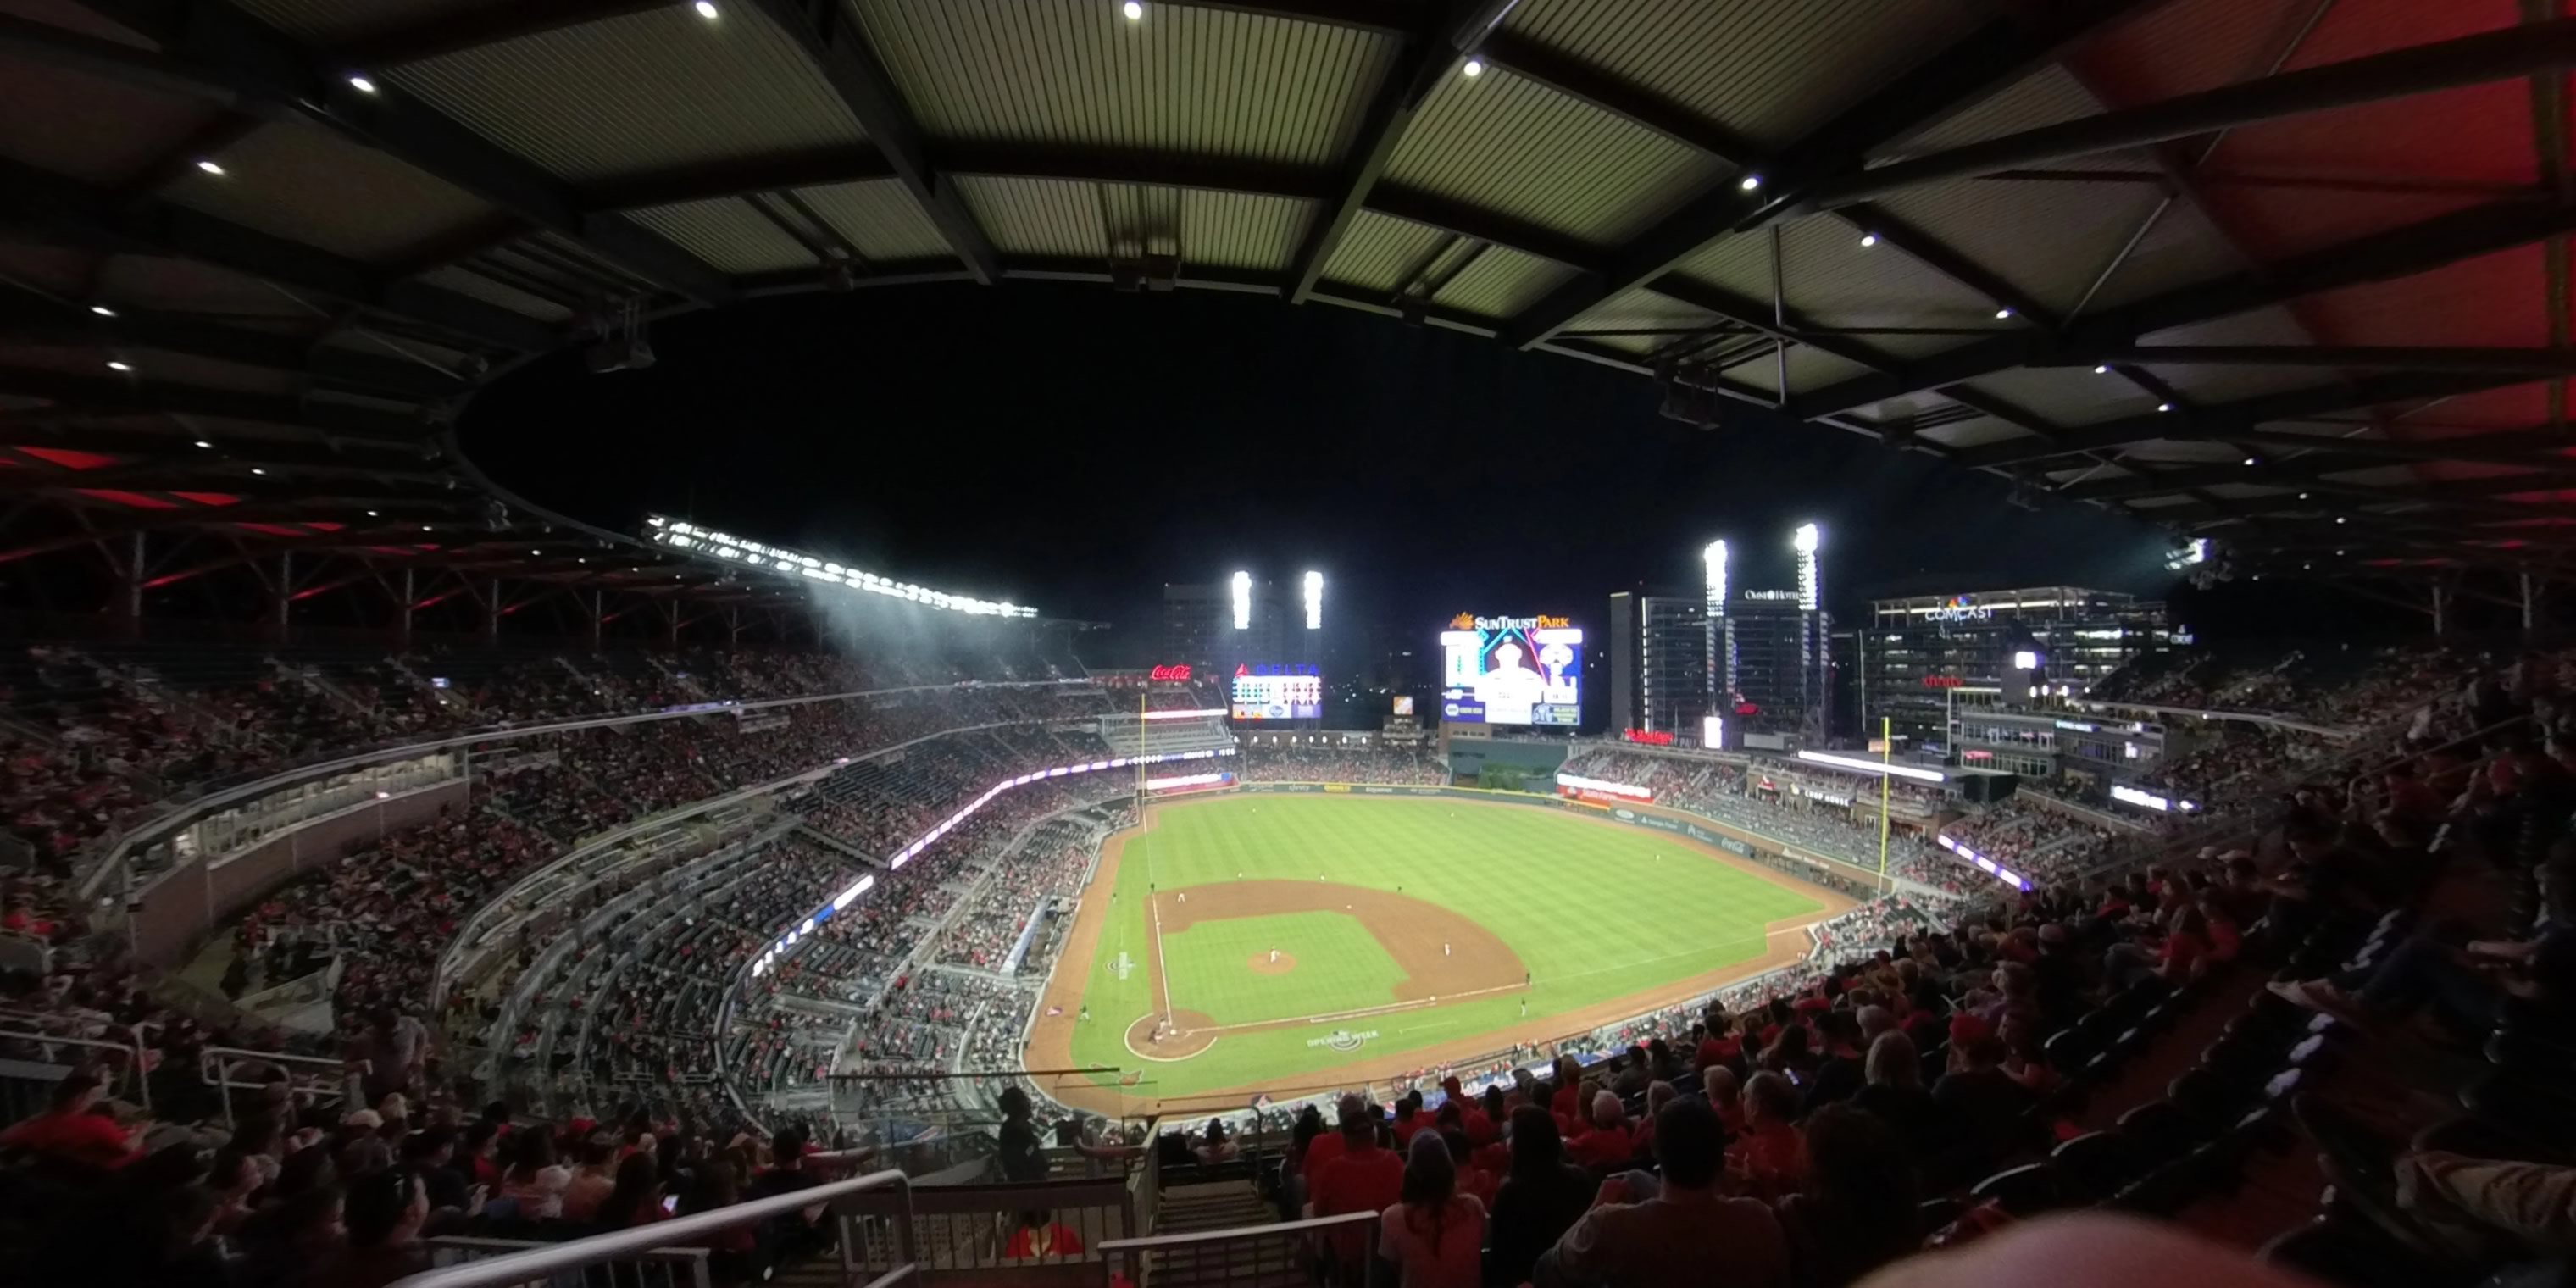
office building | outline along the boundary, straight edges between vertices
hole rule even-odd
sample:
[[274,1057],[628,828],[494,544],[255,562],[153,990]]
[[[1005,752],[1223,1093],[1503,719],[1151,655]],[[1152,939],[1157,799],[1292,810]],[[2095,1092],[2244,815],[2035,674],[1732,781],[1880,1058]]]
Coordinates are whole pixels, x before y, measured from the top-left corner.
[[1964,712],[2004,707],[2020,654],[2031,653],[2030,698],[2076,696],[2140,654],[2172,642],[2163,604],[2124,594],[2074,587],[2036,587],[1873,600],[1866,623],[1856,628],[1864,705],[1862,728],[1874,737],[1882,716],[1887,718],[1901,750],[1951,752],[1951,725]]
[[1609,726],[1613,731],[1640,730],[1671,733],[1686,739],[1697,739],[1709,710],[1707,678],[1708,619],[1705,602],[1696,595],[1621,591],[1610,596],[1611,697]]
[[1247,579],[1240,593],[1232,578],[1205,583],[1167,583],[1164,588],[1160,664],[1188,664],[1201,677],[1229,676],[1238,664],[1256,666],[1315,661],[1313,648],[1304,637],[1302,612],[1292,588],[1276,582]]

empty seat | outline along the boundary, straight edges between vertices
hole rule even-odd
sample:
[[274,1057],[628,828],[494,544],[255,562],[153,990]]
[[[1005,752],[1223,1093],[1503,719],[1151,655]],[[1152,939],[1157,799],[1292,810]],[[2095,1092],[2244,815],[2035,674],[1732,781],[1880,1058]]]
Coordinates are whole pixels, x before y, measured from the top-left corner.
[[2068,1200],[2060,1180],[2048,1163],[2025,1164],[1990,1176],[1973,1186],[1970,1194],[1980,1201],[1993,1200],[2015,1217],[2029,1217],[2064,1206]]
[[2095,1131],[2069,1139],[2052,1150],[2048,1160],[2074,1198],[2093,1202],[2111,1196],[2140,1172],[2138,1152],[2130,1139],[2119,1132]]

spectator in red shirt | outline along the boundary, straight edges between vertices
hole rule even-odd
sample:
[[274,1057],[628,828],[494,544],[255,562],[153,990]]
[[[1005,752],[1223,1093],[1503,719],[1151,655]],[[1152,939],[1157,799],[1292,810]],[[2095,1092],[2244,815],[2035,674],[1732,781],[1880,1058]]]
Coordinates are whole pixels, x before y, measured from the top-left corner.
[[1624,1165],[1634,1154],[1634,1144],[1621,1101],[1616,1093],[1604,1090],[1597,1093],[1592,1102],[1588,1130],[1568,1143],[1568,1157],[1578,1165],[1596,1172]]
[[82,1070],[65,1075],[55,1086],[48,1109],[0,1133],[0,1147],[14,1147],[60,1160],[101,1168],[120,1167],[136,1155],[131,1132],[97,1110],[103,1087],[99,1077]]
[[[1379,1145],[1374,1117],[1364,1111],[1345,1115],[1340,1125],[1341,1156],[1331,1159],[1316,1175],[1311,1191],[1314,1216],[1322,1217],[1354,1212],[1378,1212],[1399,1200],[1404,1169],[1401,1157]],[[1357,1267],[1366,1249],[1366,1231],[1355,1226],[1333,1230],[1328,1245],[1345,1266]]]
[[1084,1251],[1084,1245],[1076,1231],[1054,1220],[1045,1211],[1029,1211],[1021,1214],[1018,1224],[1006,1246],[1005,1257],[1015,1259],[1078,1258]]
[[1741,1100],[1741,1089],[1735,1072],[1724,1064],[1707,1068],[1703,1074],[1704,1095],[1730,1138],[1741,1135],[1745,1129],[1744,1112]]
[[1420,1113],[1422,1099],[1418,1090],[1413,1090],[1395,1102],[1392,1128],[1398,1150],[1408,1149],[1414,1136],[1430,1124],[1430,1120]]
[[1696,1066],[1703,1071],[1718,1065],[1731,1065],[1740,1055],[1742,1043],[1735,1033],[1735,1020],[1719,1005],[1711,1005],[1706,1017],[1706,1035],[1701,1039],[1696,1052]]
[[1783,1074],[1765,1071],[1748,1080],[1744,1091],[1747,1125],[1746,1135],[1727,1150],[1728,1170],[1741,1180],[1749,1195],[1773,1201],[1803,1187],[1807,1166],[1805,1142],[1793,1120],[1798,1108],[1798,1090]]
[[1468,1138],[1471,1143],[1482,1144],[1494,1134],[1491,1118],[1474,1099],[1464,1096],[1461,1080],[1453,1075],[1443,1079],[1440,1085],[1445,1097],[1444,1107],[1454,1106],[1459,1110],[1460,1129]]
[[[1346,1147],[1339,1128],[1333,1132],[1318,1134],[1308,1145],[1300,1171],[1312,1204],[1316,1185],[1325,1167],[1340,1157]],[[1367,1114],[1368,1106],[1357,1094],[1345,1094],[1338,1101],[1336,1123],[1345,1128],[1355,1118],[1360,1118]]]

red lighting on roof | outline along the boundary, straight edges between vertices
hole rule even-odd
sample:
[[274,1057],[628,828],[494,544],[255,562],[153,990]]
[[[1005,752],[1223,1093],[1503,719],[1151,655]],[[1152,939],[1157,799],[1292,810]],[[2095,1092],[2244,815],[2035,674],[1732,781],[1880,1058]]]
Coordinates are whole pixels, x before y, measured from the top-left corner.
[[79,495],[140,509],[169,510],[181,508],[177,503],[144,493],[118,489],[99,489],[85,488],[73,490]]
[[21,446],[14,449],[25,455],[71,470],[90,470],[117,464],[118,458],[98,453],[72,449]]
[[186,491],[177,491],[169,494],[200,505],[214,507],[227,506],[239,503],[242,499],[239,495],[214,492]]

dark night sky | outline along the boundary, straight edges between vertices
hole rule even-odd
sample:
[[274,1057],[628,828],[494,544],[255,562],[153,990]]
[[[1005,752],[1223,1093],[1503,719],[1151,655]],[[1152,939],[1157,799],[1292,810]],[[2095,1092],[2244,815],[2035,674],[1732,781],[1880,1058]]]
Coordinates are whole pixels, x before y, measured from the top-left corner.
[[1163,581],[1216,580],[1238,566],[1282,579],[1323,568],[1334,605],[1396,631],[1429,630],[1453,612],[1565,612],[1599,623],[1609,591],[1641,582],[1695,584],[1704,542],[1729,537],[1742,585],[1790,585],[1789,530],[1806,518],[1825,525],[1828,594],[1840,609],[1875,585],[1923,576],[1950,590],[2060,581],[2163,593],[2162,534],[2083,506],[2009,509],[2000,481],[1746,407],[1739,426],[1708,433],[1657,417],[1652,382],[1606,368],[1335,308],[1204,293],[1123,297],[1100,287],[926,285],[770,302],[658,323],[654,370],[592,377],[569,352],[507,377],[474,404],[462,427],[466,450],[497,480],[534,502],[624,532],[655,508],[935,586],[1143,628],[1118,635],[1140,645]]

